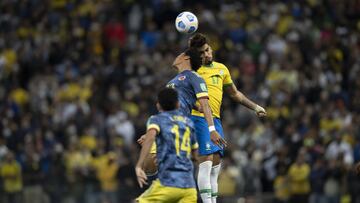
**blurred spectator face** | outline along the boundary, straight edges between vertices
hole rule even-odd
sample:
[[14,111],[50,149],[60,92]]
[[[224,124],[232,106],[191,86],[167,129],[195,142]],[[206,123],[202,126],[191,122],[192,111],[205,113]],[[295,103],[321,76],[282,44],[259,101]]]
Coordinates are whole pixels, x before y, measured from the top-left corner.
[[110,153],[108,156],[108,163],[109,165],[113,163],[114,163],[114,160],[115,162],[117,158],[115,153]]
[[14,161],[14,154],[11,152],[10,152],[6,155],[6,159],[5,157],[6,162],[10,163],[10,162]]
[[339,162],[335,159],[331,159],[330,161],[329,159],[329,163],[328,168],[331,169],[335,169],[337,167],[338,163]]
[[337,143],[341,143],[342,139],[340,134],[336,134],[335,138]]
[[203,45],[200,49],[200,51],[202,54],[204,64],[207,65],[211,63],[213,59],[213,52],[211,47],[210,47],[207,43]]
[[314,168],[321,168],[323,165],[323,160],[321,159],[317,159],[314,165]]
[[296,161],[297,164],[300,165],[305,163],[305,153],[299,153],[299,154]]
[[278,174],[281,175],[286,175],[287,171],[287,170],[285,166],[286,165],[281,165],[278,170]]

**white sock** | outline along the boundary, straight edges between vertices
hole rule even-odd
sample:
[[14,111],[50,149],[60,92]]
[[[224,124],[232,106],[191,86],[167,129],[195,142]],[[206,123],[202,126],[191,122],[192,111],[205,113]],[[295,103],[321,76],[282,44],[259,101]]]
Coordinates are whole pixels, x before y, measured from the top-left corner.
[[212,161],[206,161],[199,164],[199,169],[197,178],[198,186],[201,198],[203,202],[204,203],[211,203],[211,185],[210,178],[212,165]]
[[216,203],[216,199],[218,195],[218,177],[220,172],[221,164],[219,164],[217,165],[212,167],[211,172],[210,179],[211,185],[212,195],[211,199],[212,203]]

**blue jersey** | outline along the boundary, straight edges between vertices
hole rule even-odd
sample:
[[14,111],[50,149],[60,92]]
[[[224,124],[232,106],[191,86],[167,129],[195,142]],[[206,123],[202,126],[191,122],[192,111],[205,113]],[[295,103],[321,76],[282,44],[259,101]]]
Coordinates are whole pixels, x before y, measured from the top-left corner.
[[191,112],[192,110],[195,106],[197,99],[204,97],[208,97],[208,93],[206,84],[202,77],[195,72],[190,70],[185,70],[168,82],[167,87],[175,88],[177,90],[179,97],[180,106],[180,110],[186,115],[190,117],[191,116]]
[[198,148],[194,132],[194,125],[190,118],[186,116],[178,110],[166,111],[150,117],[147,124],[147,129],[156,129],[158,133],[156,139],[157,150],[156,154],[158,166],[158,177],[162,185],[171,187],[186,188],[190,188],[195,187],[195,182],[193,176],[193,165],[191,159],[191,150]]

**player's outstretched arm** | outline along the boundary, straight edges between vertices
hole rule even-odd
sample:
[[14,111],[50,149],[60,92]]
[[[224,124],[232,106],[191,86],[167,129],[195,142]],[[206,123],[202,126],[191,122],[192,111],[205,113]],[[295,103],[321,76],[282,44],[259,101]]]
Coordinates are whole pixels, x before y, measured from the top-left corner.
[[208,124],[209,128],[210,135],[211,141],[217,145],[222,146],[227,146],[227,142],[219,135],[215,128],[212,115],[211,109],[209,105],[208,100],[207,98],[201,98],[197,100],[199,101],[199,102],[205,118]]
[[142,147],[138,161],[136,165],[135,170],[137,177],[138,182],[141,189],[144,185],[147,185],[147,177],[142,167],[144,164],[145,159],[149,153],[152,145],[154,143],[157,132],[155,129],[149,129],[145,135],[145,139],[142,145]]
[[267,114],[265,109],[259,105],[255,103],[249,99],[242,93],[238,90],[234,84],[231,84],[225,89],[232,99],[239,103],[240,103],[250,109],[255,111],[258,117],[265,117]]

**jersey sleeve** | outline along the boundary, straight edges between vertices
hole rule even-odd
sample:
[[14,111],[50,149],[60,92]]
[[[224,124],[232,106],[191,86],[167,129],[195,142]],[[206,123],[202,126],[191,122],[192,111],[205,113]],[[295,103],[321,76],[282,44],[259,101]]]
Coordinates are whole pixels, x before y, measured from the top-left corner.
[[224,77],[223,86],[228,86],[233,84],[233,83],[230,72],[229,71],[227,67],[226,66],[222,66],[224,67]]
[[160,124],[159,120],[156,116],[152,116],[148,119],[146,129],[147,127],[147,131],[151,129],[154,129],[158,132],[156,133],[160,133]]
[[208,92],[206,84],[204,80],[201,76],[196,73],[193,73],[190,81],[196,95],[197,99],[202,98],[208,98]]

